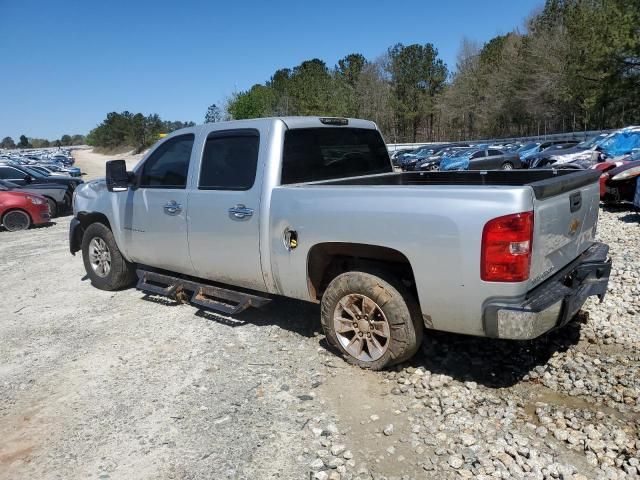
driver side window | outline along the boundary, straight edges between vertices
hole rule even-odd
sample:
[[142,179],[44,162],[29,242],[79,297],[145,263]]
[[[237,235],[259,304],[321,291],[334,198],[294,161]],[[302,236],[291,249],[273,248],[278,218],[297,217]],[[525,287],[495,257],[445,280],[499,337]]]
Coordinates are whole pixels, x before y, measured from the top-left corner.
[[168,140],[158,147],[144,163],[139,186],[143,188],[153,188],[182,189],[186,188],[188,168],[194,141],[194,134],[187,134],[175,137]]

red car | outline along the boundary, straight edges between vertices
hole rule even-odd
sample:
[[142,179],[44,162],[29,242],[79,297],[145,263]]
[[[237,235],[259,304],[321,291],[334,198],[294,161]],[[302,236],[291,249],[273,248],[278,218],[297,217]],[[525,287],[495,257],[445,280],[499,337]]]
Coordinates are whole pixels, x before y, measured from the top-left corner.
[[604,202],[613,204],[627,202],[633,202],[638,180],[640,177],[640,160],[625,162],[608,169],[604,171],[600,178],[600,188],[601,198]]
[[38,225],[50,222],[50,215],[49,206],[46,198],[42,196],[34,194],[15,191],[4,191],[0,186],[0,222],[8,231],[15,231],[28,229],[32,225]]

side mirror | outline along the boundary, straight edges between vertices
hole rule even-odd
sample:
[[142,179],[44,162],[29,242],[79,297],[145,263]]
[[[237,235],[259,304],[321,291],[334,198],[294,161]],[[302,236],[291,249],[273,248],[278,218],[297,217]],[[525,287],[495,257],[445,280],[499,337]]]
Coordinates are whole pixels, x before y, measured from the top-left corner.
[[129,176],[126,169],[126,164],[124,160],[112,160],[106,162],[106,182],[108,191],[113,192],[120,192],[128,190],[129,182]]
[[24,179],[26,184],[31,184],[34,178],[34,177],[30,176],[32,175],[27,175]]

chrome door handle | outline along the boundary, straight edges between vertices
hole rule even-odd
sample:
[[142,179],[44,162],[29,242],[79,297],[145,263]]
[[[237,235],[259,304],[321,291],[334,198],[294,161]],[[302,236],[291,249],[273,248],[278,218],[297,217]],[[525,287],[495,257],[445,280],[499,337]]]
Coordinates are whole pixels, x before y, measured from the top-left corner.
[[239,204],[229,209],[229,213],[235,217],[240,219],[252,216],[254,211],[253,209],[249,208],[242,204]]
[[165,214],[170,215],[175,215],[179,214],[182,210],[182,205],[172,200],[163,206]]

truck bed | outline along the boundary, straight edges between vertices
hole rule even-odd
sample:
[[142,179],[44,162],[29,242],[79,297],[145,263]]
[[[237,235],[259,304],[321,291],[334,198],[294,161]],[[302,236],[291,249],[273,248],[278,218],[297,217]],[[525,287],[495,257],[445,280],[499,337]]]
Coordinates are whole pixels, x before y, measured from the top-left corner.
[[573,170],[562,170],[541,169],[537,170],[514,170],[508,171],[496,170],[486,171],[416,172],[391,173],[309,183],[314,185],[359,186],[374,185],[378,186],[425,185],[461,185],[514,186],[530,186],[538,200],[547,198],[588,185],[596,181],[600,174],[600,171],[590,170],[577,171]]

